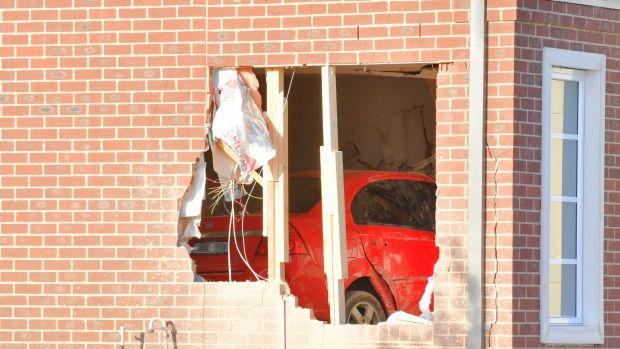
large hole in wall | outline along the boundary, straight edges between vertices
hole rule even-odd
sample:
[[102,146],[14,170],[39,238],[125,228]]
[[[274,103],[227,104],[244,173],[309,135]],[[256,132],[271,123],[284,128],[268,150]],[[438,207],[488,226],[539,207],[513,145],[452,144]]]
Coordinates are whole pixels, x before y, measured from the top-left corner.
[[[339,146],[343,153],[345,176],[349,277],[345,282],[348,321],[352,323],[373,323],[382,321],[397,310],[430,317],[419,303],[424,296],[438,253],[434,240],[435,188],[433,181],[435,142],[435,79],[426,71],[425,78],[409,73],[371,74],[354,69],[337,69],[338,132]],[[287,102],[289,121],[289,184],[290,260],[285,271],[287,281],[292,293],[298,297],[300,306],[312,309],[317,319],[329,321],[326,283],[323,268],[320,198],[319,149],[322,144],[322,125],[321,76],[317,69],[286,69],[285,82],[285,96],[290,91]],[[247,195],[236,206],[221,200],[216,205],[212,198],[217,179],[216,173],[207,168],[207,199],[203,204],[201,229],[208,238],[194,241],[196,270],[206,281],[237,281],[267,278],[267,241],[262,235],[262,191],[259,185],[245,185]],[[256,69],[261,95],[266,96],[265,73]],[[348,187],[347,183],[357,181],[359,185]],[[236,237],[227,245],[231,234]],[[233,251],[229,262],[228,248]],[[263,98],[263,110],[267,101]],[[233,208],[236,215],[231,219]]]
[[[343,152],[345,170],[372,170],[413,171],[434,153],[435,121],[434,80],[407,77],[381,76],[346,71],[337,75],[338,131],[339,147]],[[289,162],[290,172],[319,169],[319,147],[323,144],[322,129],[321,76],[317,73],[302,73],[296,72],[289,100]],[[417,169],[431,175],[435,172],[432,165]]]

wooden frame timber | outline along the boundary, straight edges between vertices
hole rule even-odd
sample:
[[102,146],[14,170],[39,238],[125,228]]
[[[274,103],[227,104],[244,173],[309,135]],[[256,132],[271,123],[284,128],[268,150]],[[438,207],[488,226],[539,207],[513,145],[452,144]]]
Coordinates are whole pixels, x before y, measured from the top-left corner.
[[335,66],[322,66],[321,71],[322,84],[323,134],[324,144],[320,149],[323,229],[324,269],[327,277],[328,293],[328,298],[330,306],[330,319],[333,324],[346,324],[345,311],[344,279],[348,278],[348,269],[346,249],[346,227],[344,209],[343,166],[342,152],[338,150],[338,131],[336,85]]
[[[348,278],[348,270],[346,250],[346,228],[344,212],[343,167],[342,151],[338,151],[338,129],[335,66],[325,66],[321,68],[322,84],[323,116],[323,132],[324,144],[320,150],[321,176],[321,186],[323,221],[324,267],[327,280],[331,322],[335,324],[346,324],[345,311],[344,279]],[[263,170],[263,230],[268,239],[268,252],[269,280],[285,286],[284,264],[289,260],[288,249],[288,113],[284,104],[284,77],[283,68],[266,68],[267,96],[267,124],[270,129],[273,144],[276,149],[276,155]],[[284,293],[284,289],[279,286],[279,292]]]
[[266,73],[267,95],[267,116],[266,121],[276,153],[275,157],[263,168],[263,232],[268,238],[268,266],[269,280],[281,284],[278,289],[281,294],[285,291],[282,286],[286,284],[284,272],[284,263],[288,262],[289,257],[288,244],[288,127],[288,113],[284,105],[284,68],[267,68]]

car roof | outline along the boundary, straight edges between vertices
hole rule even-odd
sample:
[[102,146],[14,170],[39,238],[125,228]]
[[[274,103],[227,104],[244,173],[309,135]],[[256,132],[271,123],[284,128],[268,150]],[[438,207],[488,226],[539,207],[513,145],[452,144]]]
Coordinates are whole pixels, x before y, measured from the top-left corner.
[[[433,178],[421,173],[411,172],[383,171],[351,170],[343,171],[344,178],[348,181],[365,180],[369,182],[386,179],[400,179],[415,180],[435,183]],[[290,177],[312,177],[316,178],[320,177],[320,171],[316,170],[306,171],[291,173]]]
[[[346,170],[343,172],[344,178],[344,194],[345,209],[347,220],[351,220],[350,206],[355,194],[362,188],[370,183],[385,180],[402,180],[417,181],[435,184],[434,180],[430,177],[423,174],[410,172],[384,171],[370,171]],[[311,178],[320,179],[320,171],[314,170],[312,171],[307,171],[291,173],[290,178]],[[307,213],[314,212],[316,214],[321,201],[320,201]]]

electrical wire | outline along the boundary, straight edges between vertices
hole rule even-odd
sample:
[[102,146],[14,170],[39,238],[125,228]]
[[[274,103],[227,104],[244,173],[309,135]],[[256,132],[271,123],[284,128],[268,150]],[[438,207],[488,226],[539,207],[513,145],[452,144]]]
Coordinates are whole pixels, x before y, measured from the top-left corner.
[[[247,200],[245,204],[241,199],[240,203],[243,207],[240,218],[241,222],[241,236],[243,251],[242,253],[237,240],[235,220],[235,183],[233,179],[229,182],[231,198],[231,210],[227,212],[230,214],[227,245],[228,257],[228,270],[229,282],[232,281],[231,247],[231,237],[233,238],[236,250],[239,257],[257,280],[258,281],[267,279],[256,272],[251,266],[247,257],[247,253],[245,241],[245,230],[244,225],[245,219],[245,215],[247,208]],[[283,113],[286,109],[295,74],[295,68],[294,66],[287,90],[282,111]],[[256,184],[255,180],[248,194],[248,200],[251,198]],[[237,162],[233,170],[232,179],[239,165]]]
[[[256,272],[251,266],[249,262],[245,253],[242,255],[237,241],[236,232],[236,228],[233,224],[232,231],[236,249],[239,256],[250,271],[257,280],[258,281],[267,279],[265,278],[256,273]],[[242,228],[241,235],[242,240],[245,250],[245,237],[244,230],[243,226],[245,217],[245,212],[247,205],[245,205],[242,211],[241,220]],[[232,211],[234,216],[235,209],[234,211],[234,205],[233,203]],[[229,254],[230,256],[230,249]]]
[[[251,266],[247,258],[247,254],[241,252],[237,239],[235,222],[234,218],[235,214],[235,203],[232,199],[232,204],[230,218],[229,223],[228,246],[228,261],[229,281],[232,281],[231,254],[231,248],[230,240],[232,235],[237,253],[239,257],[257,280],[267,280],[265,278],[256,273],[256,272]],[[245,216],[246,205],[243,205],[244,207],[241,218],[242,229],[241,234],[241,238],[245,249],[245,237],[243,225],[244,224]],[[235,183],[231,179],[230,183],[230,187],[231,193],[234,199],[234,187]]]
[[[231,278],[230,246],[230,231],[232,227],[232,234],[237,252],[239,256],[246,266],[257,280],[258,281],[268,279],[255,272],[248,261],[245,240],[245,228],[244,230],[245,215],[247,207],[247,200],[245,204],[241,203],[243,207],[240,218],[241,222],[241,237],[243,250],[242,254],[237,241],[236,230],[235,224],[233,224],[233,218],[235,214],[234,203],[234,185],[231,180],[231,187],[232,209],[229,213],[231,217],[229,224],[228,254],[229,264],[228,263],[229,274],[229,280],[233,279]],[[284,102],[282,113],[286,110],[289,97],[295,75],[296,68],[294,67],[292,72]],[[248,194],[248,200],[250,199],[255,188],[256,182],[254,182]]]
[[[241,201],[243,208],[241,218],[240,216],[242,227],[241,236],[244,248],[244,252],[242,253],[239,247],[236,234],[235,213],[235,180],[230,180],[228,185],[229,185],[231,201],[231,210],[229,213],[229,226],[227,244],[227,254],[228,270],[229,282],[232,282],[231,243],[231,237],[233,238],[236,251],[239,257],[257,280],[267,280],[258,274],[251,266],[248,260],[245,250],[245,239],[244,228],[245,212],[247,207],[248,206]],[[255,181],[250,192],[250,196],[254,189],[256,183]],[[235,173],[238,167],[237,163],[232,172]]]
[[247,202],[250,200],[252,192],[256,183],[255,181],[250,191],[250,193],[248,193],[248,198],[245,203],[245,205],[242,201],[242,206],[243,208],[241,214],[241,234],[242,240],[243,254],[243,258],[247,260],[248,260],[246,247],[245,240],[245,230],[244,226],[246,209],[247,209]]
[[233,200],[231,200],[232,204],[232,213],[230,214],[228,236],[227,245],[227,249],[228,253],[227,255],[228,267],[229,282],[232,282],[232,278],[231,257],[230,243],[231,235],[231,226],[234,227],[234,180],[230,180],[229,184],[231,189],[231,197]]
[[[247,202],[246,200],[246,204],[243,205],[243,208],[241,216],[241,230],[242,240],[243,252],[243,256],[246,262],[248,260],[245,242],[245,236],[244,231],[245,233],[244,227],[245,215],[247,207]],[[255,272],[251,266],[249,266],[249,263],[246,263],[253,274],[256,277],[257,281],[264,280],[268,280],[259,274]],[[254,190],[256,185],[256,181],[255,180],[248,194],[248,201],[252,198],[252,194]],[[235,241],[236,243],[236,238]]]
[[286,110],[287,106],[288,100],[292,86],[293,81],[295,76],[296,67],[293,67],[293,69],[289,83],[289,85],[287,90],[287,94],[286,94],[284,103],[283,108],[283,112]]

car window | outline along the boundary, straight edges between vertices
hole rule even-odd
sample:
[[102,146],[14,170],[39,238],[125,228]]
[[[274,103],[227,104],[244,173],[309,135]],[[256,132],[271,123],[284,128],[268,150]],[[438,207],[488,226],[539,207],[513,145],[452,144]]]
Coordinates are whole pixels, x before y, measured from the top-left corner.
[[289,177],[289,213],[305,213],[314,207],[321,199],[321,185],[319,177]]
[[402,226],[415,229],[430,231],[435,231],[435,204],[436,198],[435,194],[436,188],[435,184],[431,183],[409,180],[384,180],[368,184],[357,193],[352,202],[351,209],[354,222],[361,225],[385,225]]

